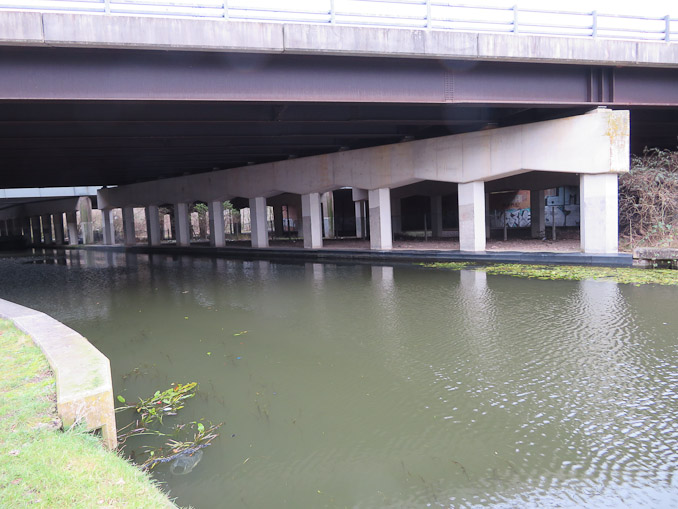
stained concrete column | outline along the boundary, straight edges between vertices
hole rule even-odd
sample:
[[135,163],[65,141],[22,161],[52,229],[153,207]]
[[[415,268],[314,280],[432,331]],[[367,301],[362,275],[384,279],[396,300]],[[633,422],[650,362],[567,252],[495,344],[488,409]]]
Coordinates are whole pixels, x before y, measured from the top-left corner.
[[268,247],[268,237],[266,215],[266,198],[263,197],[249,198],[250,212],[251,234],[251,247],[260,248]]
[[52,229],[51,214],[46,214],[42,216],[42,231],[45,244],[52,244],[53,242],[52,233]]
[[387,250],[392,249],[391,207],[390,202],[390,189],[386,188],[379,188],[381,189],[369,190],[368,195],[370,220],[370,248],[377,250]]
[[64,245],[64,232],[63,213],[58,213],[53,216],[55,241],[59,245]]
[[356,226],[356,237],[361,238],[365,238],[366,234],[366,227],[365,200],[354,201],[355,208]]
[[581,250],[585,253],[618,253],[618,174],[581,174],[580,179],[580,234]]
[[315,249],[323,247],[322,228],[321,220],[325,220],[321,216],[321,198],[319,193],[310,193],[301,196],[302,210],[302,223],[304,243],[304,248],[310,248]]
[[273,207],[274,215],[274,230],[275,236],[280,238],[284,236],[284,223],[283,210],[282,205],[277,205]]
[[123,207],[122,210],[123,227],[124,241],[125,246],[131,246],[136,244],[136,237],[134,221],[134,211],[133,207]]
[[393,234],[402,233],[402,198],[391,198],[391,218],[392,230]]
[[430,197],[431,203],[431,222],[432,236],[438,238],[442,237],[443,228],[442,223],[443,219],[442,206],[442,195],[435,195]]
[[480,181],[458,184],[459,216],[459,228],[460,250],[465,251],[484,251],[486,246],[485,213],[485,197],[484,182]]
[[31,223],[32,241],[35,244],[42,244],[42,239],[41,222],[39,216],[35,216],[30,219]]
[[66,213],[66,221],[68,233],[69,241],[69,245],[78,245],[78,234],[77,215],[75,211],[70,211]]
[[176,203],[174,206],[174,213],[175,237],[177,246],[190,246],[190,226],[189,203]]
[[544,190],[531,190],[530,195],[531,230],[531,237],[541,239],[545,237],[545,195]]
[[[82,230],[83,244],[92,244],[94,241],[92,211],[92,203],[89,197],[85,196],[80,198],[78,201],[78,208],[80,212],[80,219]],[[111,244],[115,243],[113,235],[112,240]]]
[[213,247],[225,247],[224,211],[223,206],[223,202],[219,200],[215,201],[210,201],[208,205],[209,224],[210,232],[210,245]]
[[[115,233],[114,228],[113,213],[112,209],[102,209],[103,241],[104,245],[111,245],[115,244]],[[84,230],[85,223],[82,223]],[[82,218],[82,211],[81,216]]]
[[159,207],[155,205],[149,205],[145,207],[145,213],[147,233],[147,243],[151,246],[157,246],[161,244],[161,227],[160,222]]

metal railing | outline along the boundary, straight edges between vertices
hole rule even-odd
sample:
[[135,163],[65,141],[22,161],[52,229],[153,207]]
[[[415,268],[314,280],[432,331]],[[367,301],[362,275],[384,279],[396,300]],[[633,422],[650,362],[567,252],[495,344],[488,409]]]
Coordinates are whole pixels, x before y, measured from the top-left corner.
[[678,18],[669,16],[656,17],[601,13],[596,11],[582,12],[459,4],[442,0],[286,0],[283,7],[280,0],[0,0],[0,10],[28,10],[46,12],[81,12],[111,15],[160,16],[236,20],[263,21],[409,28],[504,33],[570,36],[594,38],[612,38],[638,40],[670,41],[678,39]]

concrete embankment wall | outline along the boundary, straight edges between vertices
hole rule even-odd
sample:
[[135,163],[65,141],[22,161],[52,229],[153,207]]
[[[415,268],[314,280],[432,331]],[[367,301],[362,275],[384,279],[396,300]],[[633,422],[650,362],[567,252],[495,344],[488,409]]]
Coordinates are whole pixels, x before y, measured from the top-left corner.
[[11,320],[19,329],[28,334],[44,353],[56,377],[57,401],[57,410],[65,428],[77,423],[83,423],[88,430],[101,429],[104,442],[109,449],[115,449],[117,445],[112,382],[109,360],[81,335],[53,318],[41,312],[4,300],[0,299],[0,317]]

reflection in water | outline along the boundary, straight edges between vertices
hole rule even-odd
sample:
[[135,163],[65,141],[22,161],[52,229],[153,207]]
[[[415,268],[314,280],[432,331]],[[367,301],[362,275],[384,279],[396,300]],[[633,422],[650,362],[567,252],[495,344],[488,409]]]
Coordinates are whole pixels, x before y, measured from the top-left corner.
[[[634,506],[670,507],[678,505],[678,438],[676,385],[678,381],[678,321],[675,317],[676,288],[638,287],[602,282],[535,281],[495,276],[472,270],[450,272],[407,266],[296,264],[91,251],[37,252],[31,256],[0,259],[0,296],[47,312],[83,333],[112,360],[115,392],[133,400],[175,382],[198,381],[201,391],[182,411],[181,421],[204,419],[225,423],[219,439],[182,476],[165,464],[156,473],[182,505],[245,507],[575,507]],[[24,263],[52,259],[56,263]],[[129,444],[139,452],[141,442]]]

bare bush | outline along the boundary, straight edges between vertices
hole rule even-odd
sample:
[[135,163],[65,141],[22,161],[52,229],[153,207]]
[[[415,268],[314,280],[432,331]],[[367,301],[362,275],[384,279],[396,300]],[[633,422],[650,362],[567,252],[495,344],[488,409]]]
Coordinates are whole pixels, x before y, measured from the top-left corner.
[[633,156],[630,172],[619,177],[619,221],[620,233],[635,245],[670,246],[677,243],[678,219],[678,152],[646,148],[641,156]]

